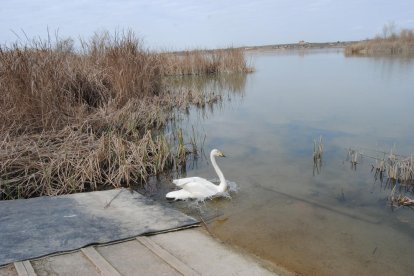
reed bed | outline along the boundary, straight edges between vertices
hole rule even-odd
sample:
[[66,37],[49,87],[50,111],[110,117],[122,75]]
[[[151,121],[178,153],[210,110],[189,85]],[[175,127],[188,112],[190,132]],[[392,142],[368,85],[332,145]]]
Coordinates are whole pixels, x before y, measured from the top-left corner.
[[[149,176],[158,174],[175,167],[183,166],[185,155],[194,152],[197,147],[190,140],[190,148],[186,150],[187,144],[182,140],[183,134],[176,130],[169,136],[164,134],[165,127],[176,119],[175,114],[201,102],[221,101],[220,97],[214,96],[217,91],[191,90],[172,86],[165,76],[208,73],[221,74],[235,70],[248,71],[234,65],[234,57],[245,58],[234,50],[217,53],[211,52],[203,60],[204,51],[187,53],[185,59],[175,57],[170,53],[154,53],[144,48],[142,42],[132,32],[122,32],[112,36],[107,33],[96,35],[88,41],[81,41],[81,48],[74,51],[73,40],[36,41],[23,45],[17,43],[7,47],[0,47],[0,131],[0,199],[9,199],[62,194],[140,184],[144,183]],[[212,57],[220,66],[212,70],[211,63],[206,63]]]
[[404,29],[398,34],[393,34],[387,37],[382,37],[378,36],[373,39],[371,39],[346,46],[345,49],[345,54],[348,55],[410,55],[414,55],[414,30],[410,30]]
[[238,48],[230,48],[213,51],[201,50],[186,51],[178,53],[169,53],[161,54],[164,66],[163,65],[165,75],[171,75],[175,76],[180,75],[201,75],[223,73],[241,72],[248,73],[253,71],[252,67],[249,67],[245,58],[242,50]]

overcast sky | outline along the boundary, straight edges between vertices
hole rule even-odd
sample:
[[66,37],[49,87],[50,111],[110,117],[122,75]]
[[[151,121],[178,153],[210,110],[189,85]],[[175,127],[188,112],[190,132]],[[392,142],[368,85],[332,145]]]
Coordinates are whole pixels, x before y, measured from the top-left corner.
[[87,38],[97,31],[123,29],[130,29],[144,39],[146,46],[155,49],[159,48],[175,50],[198,47],[208,48],[286,43],[293,43],[302,40],[314,42],[353,40],[365,39],[381,32],[383,25],[392,21],[400,28],[414,28],[414,0],[272,0],[234,0],[212,1],[166,0],[144,1],[122,0],[53,0],[0,0],[0,44],[13,42],[18,39],[16,35],[23,37],[22,30],[30,37],[46,37],[48,28],[52,33],[58,29],[60,36],[76,38],[80,37]]

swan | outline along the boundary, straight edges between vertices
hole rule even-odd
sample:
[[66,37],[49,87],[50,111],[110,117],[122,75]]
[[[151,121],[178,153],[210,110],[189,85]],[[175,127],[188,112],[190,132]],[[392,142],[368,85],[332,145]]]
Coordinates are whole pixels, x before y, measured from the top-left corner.
[[220,184],[216,185],[209,181],[203,178],[199,177],[191,177],[173,180],[173,184],[182,189],[170,192],[166,194],[166,198],[171,199],[179,200],[190,199],[199,199],[201,200],[207,197],[211,197],[219,193],[221,193],[227,190],[227,183],[222,172],[218,166],[216,162],[215,157],[226,157],[221,151],[217,149],[213,149],[210,154],[211,162],[220,180]]

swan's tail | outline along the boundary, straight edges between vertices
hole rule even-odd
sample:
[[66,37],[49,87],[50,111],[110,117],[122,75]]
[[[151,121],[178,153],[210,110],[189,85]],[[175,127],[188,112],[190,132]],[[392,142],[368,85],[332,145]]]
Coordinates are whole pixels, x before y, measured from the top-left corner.
[[191,198],[191,194],[187,191],[183,189],[175,191],[173,191],[166,194],[166,198],[171,199],[180,200],[184,200],[190,198]]

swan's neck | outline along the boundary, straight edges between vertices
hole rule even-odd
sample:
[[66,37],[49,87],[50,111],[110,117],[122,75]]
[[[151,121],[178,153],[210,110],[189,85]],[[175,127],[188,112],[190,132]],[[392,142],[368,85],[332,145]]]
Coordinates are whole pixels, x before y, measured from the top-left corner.
[[218,166],[216,160],[215,161],[215,157],[212,153],[210,156],[212,164],[220,180],[220,185],[219,183],[218,188],[219,192],[223,192],[226,191],[227,187],[227,185],[226,181],[222,172]]

